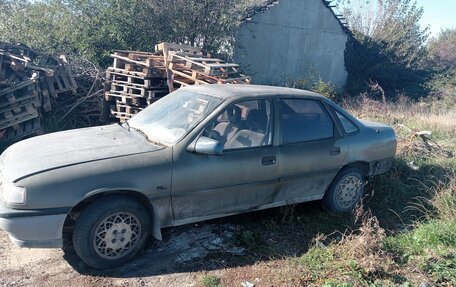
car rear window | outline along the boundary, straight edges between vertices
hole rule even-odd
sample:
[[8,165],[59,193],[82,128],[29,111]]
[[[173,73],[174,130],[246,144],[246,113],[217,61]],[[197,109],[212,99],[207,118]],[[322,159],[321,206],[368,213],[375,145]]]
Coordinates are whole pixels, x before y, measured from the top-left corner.
[[344,129],[346,134],[354,133],[358,131],[358,127],[351,121],[346,117],[336,110],[335,112],[339,119]]
[[315,100],[299,99],[281,99],[281,116],[282,128],[283,144],[295,143],[299,142],[314,141],[333,137],[334,133],[334,128],[332,120],[320,102]]

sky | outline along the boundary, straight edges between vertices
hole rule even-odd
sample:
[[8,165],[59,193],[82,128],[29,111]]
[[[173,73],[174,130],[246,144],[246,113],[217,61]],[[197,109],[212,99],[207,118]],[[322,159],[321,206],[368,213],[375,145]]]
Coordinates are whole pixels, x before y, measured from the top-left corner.
[[430,31],[432,36],[436,36],[442,29],[451,28],[456,28],[456,0],[417,0],[418,5],[424,7],[424,14],[420,22],[421,26],[424,27],[428,25],[430,26]]

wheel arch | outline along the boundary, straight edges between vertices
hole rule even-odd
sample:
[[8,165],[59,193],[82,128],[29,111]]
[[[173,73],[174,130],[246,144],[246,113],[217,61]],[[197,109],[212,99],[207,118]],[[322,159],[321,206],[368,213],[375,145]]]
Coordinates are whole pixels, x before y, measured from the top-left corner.
[[367,177],[369,176],[370,169],[370,165],[368,162],[362,161],[354,161],[356,162],[352,162],[344,166],[339,172],[339,173],[348,168],[354,168],[358,169],[363,172],[364,176]]
[[134,199],[142,205],[150,214],[152,223],[151,234],[154,238],[158,240],[162,240],[161,226],[157,210],[153,203],[149,200],[147,196],[138,191],[126,190],[111,190],[109,191],[105,191],[93,194],[85,198],[76,205],[69,211],[65,220],[63,230],[66,231],[71,230],[81,211],[85,208],[91,203],[100,199],[103,198],[115,195],[122,195],[127,196]]

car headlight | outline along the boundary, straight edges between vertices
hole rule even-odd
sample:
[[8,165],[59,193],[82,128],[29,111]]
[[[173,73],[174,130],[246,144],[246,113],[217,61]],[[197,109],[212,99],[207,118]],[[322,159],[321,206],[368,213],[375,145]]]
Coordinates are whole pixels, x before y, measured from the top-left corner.
[[26,194],[26,189],[23,187],[19,187],[12,184],[6,182],[2,182],[3,195],[3,199],[5,203],[10,204],[25,204]]

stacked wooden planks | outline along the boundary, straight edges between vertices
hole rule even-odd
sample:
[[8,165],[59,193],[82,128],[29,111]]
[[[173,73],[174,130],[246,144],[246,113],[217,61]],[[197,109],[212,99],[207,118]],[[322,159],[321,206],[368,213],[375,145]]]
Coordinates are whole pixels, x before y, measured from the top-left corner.
[[111,116],[122,122],[127,120],[158,99],[183,86],[201,84],[249,84],[251,78],[240,73],[238,65],[233,63],[225,63],[222,59],[212,58],[210,54],[199,48],[190,46],[167,43],[162,43],[155,46],[155,53],[132,51],[116,51],[110,56],[114,58],[113,66],[107,69],[107,80],[105,88],[105,99],[110,107]]
[[110,56],[114,58],[113,66],[108,68],[106,72],[105,98],[110,104],[111,115],[122,121],[127,120],[147,106],[168,93],[163,55],[156,53],[151,53],[132,51],[116,51]]
[[64,59],[56,58],[41,54],[23,45],[13,45],[0,42],[0,140],[16,140],[34,134],[38,134],[42,133],[41,117],[41,110],[47,111],[51,111],[51,97],[57,98],[60,93],[71,92],[75,93],[77,86],[70,71],[67,67]]
[[162,43],[155,46],[156,51],[163,53],[167,72],[167,81],[170,92],[182,86],[201,84],[251,84],[251,78],[240,73],[238,64],[232,63],[227,63],[221,59],[215,58],[200,48],[182,45],[167,43]]

